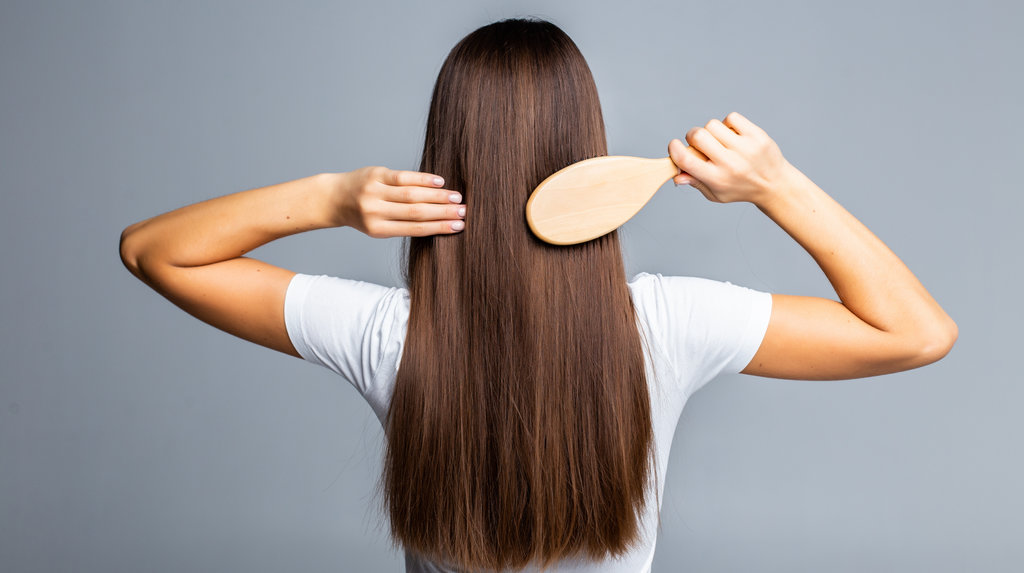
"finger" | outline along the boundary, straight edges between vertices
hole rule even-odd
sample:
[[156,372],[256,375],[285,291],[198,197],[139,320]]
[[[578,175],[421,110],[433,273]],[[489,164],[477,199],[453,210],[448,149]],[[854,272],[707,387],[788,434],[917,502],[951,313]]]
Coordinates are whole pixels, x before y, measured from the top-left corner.
[[440,187],[445,183],[442,177],[433,174],[415,171],[395,170],[389,170],[384,176],[382,180],[386,184],[394,186],[411,186]]
[[725,160],[726,155],[728,151],[719,140],[706,129],[701,127],[695,127],[687,132],[686,137],[691,146],[695,147],[711,160],[714,164],[722,164]]
[[405,222],[425,222],[449,220],[457,220],[465,217],[466,205],[442,205],[431,203],[400,203],[390,202],[383,205],[380,216],[390,221]]
[[669,144],[668,150],[672,160],[679,169],[697,179],[705,179],[712,175],[715,166],[712,164],[704,154],[692,147],[685,145],[680,139],[672,139]]
[[741,139],[738,133],[731,128],[727,126],[717,119],[710,119],[704,128],[711,133],[718,141],[722,143],[725,148],[734,149],[740,144]]
[[461,193],[449,190],[410,186],[389,186],[385,194],[385,199],[395,202],[404,203],[434,203],[438,204],[461,203],[462,199]]
[[677,185],[687,185],[692,184],[695,180],[692,176],[684,172],[680,174],[673,177],[673,182]]
[[465,222],[461,220],[454,221],[405,222],[397,221],[384,221],[379,224],[378,229],[380,236],[385,237],[392,237],[405,236],[418,237],[442,234],[452,234],[460,232],[465,228]]
[[734,130],[741,135],[767,135],[763,130],[738,112],[732,111],[724,118],[723,123]]

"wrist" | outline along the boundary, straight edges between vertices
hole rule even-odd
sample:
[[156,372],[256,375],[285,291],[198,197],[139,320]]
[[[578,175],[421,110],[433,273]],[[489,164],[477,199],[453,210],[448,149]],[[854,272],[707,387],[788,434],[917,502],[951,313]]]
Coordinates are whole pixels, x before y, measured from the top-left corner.
[[795,195],[807,190],[809,184],[813,185],[809,178],[798,169],[787,162],[777,176],[763,186],[760,192],[751,202],[765,213],[769,213],[782,204],[793,199]]
[[348,222],[345,216],[345,197],[348,187],[347,173],[324,172],[317,175],[317,183],[319,191],[322,217],[327,227],[337,227],[348,226]]

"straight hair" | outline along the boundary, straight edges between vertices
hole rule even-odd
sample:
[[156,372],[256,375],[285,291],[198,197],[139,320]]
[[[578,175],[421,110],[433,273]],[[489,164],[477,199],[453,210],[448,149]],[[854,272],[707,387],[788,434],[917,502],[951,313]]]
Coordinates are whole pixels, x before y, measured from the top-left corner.
[[604,559],[625,554],[642,540],[640,524],[656,467],[650,404],[641,336],[626,278],[617,231],[578,245],[553,246],[533,236],[524,217],[529,193],[548,175],[574,162],[607,154],[605,129],[596,86],[587,63],[573,41],[556,25],[539,19],[507,19],[478,28],[460,41],[445,59],[432,92],[420,170],[445,177],[446,187],[462,193],[467,212],[464,232],[411,238],[403,255],[403,275],[411,296],[407,334],[387,417],[382,487],[393,542],[424,558],[462,570],[495,571],[536,564],[545,569],[562,558]]

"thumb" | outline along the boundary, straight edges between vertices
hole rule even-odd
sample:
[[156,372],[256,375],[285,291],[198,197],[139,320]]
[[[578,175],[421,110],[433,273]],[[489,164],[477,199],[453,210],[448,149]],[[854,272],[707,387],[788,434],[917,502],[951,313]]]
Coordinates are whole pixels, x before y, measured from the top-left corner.
[[712,190],[703,183],[699,181],[695,180],[690,184],[695,188],[711,202],[720,203],[722,202],[717,197]]

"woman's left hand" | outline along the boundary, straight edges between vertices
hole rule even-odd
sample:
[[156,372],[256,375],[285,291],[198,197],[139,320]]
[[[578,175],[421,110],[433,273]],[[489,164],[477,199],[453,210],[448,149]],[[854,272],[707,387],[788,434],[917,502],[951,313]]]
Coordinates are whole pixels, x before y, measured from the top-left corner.
[[337,173],[334,187],[337,224],[354,228],[373,238],[385,238],[403,236],[422,236],[457,233],[464,228],[465,207],[460,193],[443,189],[443,179],[435,175],[421,172],[394,170],[379,166],[369,166],[345,173]]

